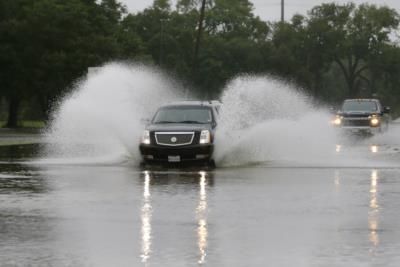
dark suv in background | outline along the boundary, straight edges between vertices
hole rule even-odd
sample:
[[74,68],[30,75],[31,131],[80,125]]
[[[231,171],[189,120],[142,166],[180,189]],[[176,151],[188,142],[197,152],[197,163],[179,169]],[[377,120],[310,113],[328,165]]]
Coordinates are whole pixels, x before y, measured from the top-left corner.
[[222,104],[218,101],[185,101],[168,104],[163,106],[158,109],[151,121],[145,128],[139,148],[144,163],[172,163],[195,162],[201,162],[213,164],[214,137],[219,109]]
[[389,124],[391,119],[389,114],[391,109],[388,107],[383,107],[378,99],[346,99],[343,103],[341,109],[337,113],[335,119],[333,120],[333,124],[348,133],[363,133],[372,134],[388,130]]

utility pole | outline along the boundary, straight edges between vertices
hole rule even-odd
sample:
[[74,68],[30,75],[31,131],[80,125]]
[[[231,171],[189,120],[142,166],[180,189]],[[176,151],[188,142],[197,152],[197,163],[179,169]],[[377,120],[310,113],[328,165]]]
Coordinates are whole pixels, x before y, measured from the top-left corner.
[[285,5],[284,0],[281,0],[281,23],[284,23],[285,19],[284,12],[285,14]]
[[196,68],[197,70],[197,64],[198,56],[200,45],[201,37],[203,30],[203,23],[205,15],[205,12],[206,0],[202,0],[202,3],[200,11],[200,15],[199,19],[197,36],[195,46],[193,61],[193,73],[194,75]]

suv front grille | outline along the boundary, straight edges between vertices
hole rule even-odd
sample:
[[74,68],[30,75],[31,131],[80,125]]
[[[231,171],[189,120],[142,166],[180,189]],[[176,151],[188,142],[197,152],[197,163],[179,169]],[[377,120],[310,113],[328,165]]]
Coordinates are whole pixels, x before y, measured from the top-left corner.
[[368,119],[344,119],[343,122],[343,126],[347,126],[362,127],[370,126],[370,120]]
[[192,144],[194,137],[194,132],[155,132],[155,138],[157,145],[174,146],[180,146]]

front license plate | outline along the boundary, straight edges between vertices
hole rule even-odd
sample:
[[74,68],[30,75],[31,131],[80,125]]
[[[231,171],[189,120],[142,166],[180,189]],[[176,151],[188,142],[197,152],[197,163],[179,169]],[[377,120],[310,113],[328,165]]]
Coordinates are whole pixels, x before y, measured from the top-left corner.
[[180,162],[181,160],[180,156],[168,156],[168,162]]

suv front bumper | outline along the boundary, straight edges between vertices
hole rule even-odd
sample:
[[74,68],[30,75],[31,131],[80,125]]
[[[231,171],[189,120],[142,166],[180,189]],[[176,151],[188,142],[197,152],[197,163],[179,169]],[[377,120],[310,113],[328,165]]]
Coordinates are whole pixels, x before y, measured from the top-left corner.
[[[181,162],[204,161],[211,161],[212,157],[214,146],[213,144],[200,145],[191,145],[176,147],[165,146],[155,145],[150,145],[140,144],[139,149],[143,159],[146,162],[158,162],[162,163],[175,162],[173,163]],[[176,161],[177,158],[180,161]],[[170,160],[173,159],[173,161]]]
[[343,126],[339,128],[342,132],[349,134],[375,134],[380,132],[380,127],[364,126]]

